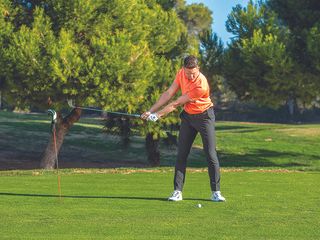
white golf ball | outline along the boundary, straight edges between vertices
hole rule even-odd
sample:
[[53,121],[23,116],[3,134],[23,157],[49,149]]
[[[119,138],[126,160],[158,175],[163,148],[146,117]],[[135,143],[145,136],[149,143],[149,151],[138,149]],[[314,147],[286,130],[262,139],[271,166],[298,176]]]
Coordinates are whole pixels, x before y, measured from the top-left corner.
[[197,204],[197,207],[200,208],[203,206],[201,204]]

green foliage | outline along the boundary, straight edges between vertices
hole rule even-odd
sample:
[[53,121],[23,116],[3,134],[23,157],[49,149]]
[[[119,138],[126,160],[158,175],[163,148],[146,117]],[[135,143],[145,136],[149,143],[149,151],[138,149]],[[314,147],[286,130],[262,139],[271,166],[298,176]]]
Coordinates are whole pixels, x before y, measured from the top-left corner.
[[235,91],[240,99],[247,100],[254,100],[258,103],[275,107],[279,106],[286,102],[293,94],[299,90],[299,84],[302,80],[294,78],[292,72],[294,68],[293,60],[288,53],[287,40],[287,29],[279,25],[274,13],[269,11],[267,7],[263,4],[254,4],[250,2],[247,7],[236,6],[228,17],[227,25],[227,29],[235,35],[224,58],[224,74],[232,90]]
[[307,47],[308,53],[310,56],[312,60],[312,65],[317,72],[319,73],[320,71],[320,20],[317,25],[311,28],[309,33],[307,37]]
[[31,29],[25,25],[22,25],[20,29],[12,34],[9,47],[5,50],[5,54],[8,61],[6,65],[7,69],[7,75],[10,88],[7,94],[11,96],[16,105],[22,107],[32,104],[36,106],[39,105],[39,100],[45,102],[48,96],[47,92],[53,91],[48,80],[50,77],[49,65],[51,56],[48,50],[54,42],[54,37],[52,31],[50,31],[50,20],[43,14],[43,10],[39,8],[36,8],[34,14],[34,21]]
[[5,67],[5,66],[7,62],[7,57],[8,57],[5,53],[5,52],[9,46],[9,44],[13,30],[13,27],[11,23],[10,24],[10,19],[13,13],[13,10],[11,4],[9,0],[4,1],[5,0],[0,1],[0,54],[0,91],[5,89],[7,84],[7,67]]
[[178,1],[179,0],[156,0],[157,3],[163,7],[161,8],[164,8],[166,10],[171,9],[175,7]]
[[222,42],[220,38],[218,38],[217,34],[213,33],[212,30],[208,30],[210,31],[205,31],[201,33],[199,37],[200,39],[200,46],[199,50],[200,54],[201,70],[204,74],[208,80],[212,87],[213,86],[217,84],[215,76],[221,74],[222,72],[222,60],[224,52],[224,47]]
[[221,40],[217,35],[217,34],[212,32],[212,30],[201,32],[200,37],[200,46],[199,50],[200,54],[200,59],[201,71],[206,77],[209,83],[211,92],[211,97],[215,105],[221,105],[223,101],[230,101],[233,97],[234,93],[230,91],[223,76],[223,60],[225,53],[224,45]]
[[320,18],[320,8],[318,0],[308,0],[304,1],[294,0],[268,0],[267,5],[274,11],[275,11],[284,24],[288,26],[291,30],[295,31],[294,35],[301,34],[305,34],[302,30],[313,28],[314,24],[318,22]]
[[293,77],[298,83],[298,88],[293,94],[294,98],[298,99],[300,103],[303,107],[309,106],[319,97],[318,90],[320,86],[319,75],[319,59],[320,51],[319,44],[320,6],[317,0],[302,1],[294,0],[269,0],[267,3],[270,9],[274,11],[283,25],[287,26],[290,31],[287,35],[289,40],[287,46],[288,52],[293,59],[294,67]]
[[265,33],[273,31],[278,33],[281,28],[276,20],[275,14],[271,11],[262,3],[253,3],[253,1],[249,1],[248,6],[244,7],[239,4],[232,8],[232,12],[228,16],[226,23],[226,30],[234,35],[233,40],[238,41],[236,40],[247,38],[251,38],[255,30],[260,29]]
[[[32,7],[28,8],[16,1],[0,0],[1,11],[8,9],[9,15],[7,13],[1,17],[0,41],[4,46],[0,51],[1,61],[1,89],[5,90],[6,99],[18,107],[36,106],[40,109],[46,109],[49,104],[58,111],[66,106],[66,99],[73,99],[77,105],[86,105],[98,107],[108,110],[135,113],[144,112],[157,100],[162,92],[170,86],[180,65],[180,60],[186,53],[198,55],[198,39],[196,35],[200,31],[210,29],[212,20],[211,13],[203,4],[196,4],[186,5],[185,1],[157,0],[140,1],[136,0],[78,0],[74,1],[54,0],[32,2]],[[143,134],[152,133],[156,139],[165,134],[163,129],[177,123],[179,118],[173,113],[158,124],[149,123],[141,124],[139,132]],[[8,87],[4,88],[4,81]]]
[[197,56],[199,53],[199,34],[204,31],[208,31],[211,29],[211,25],[213,20],[212,17],[212,13],[208,7],[201,3],[200,4],[194,3],[189,5],[185,5],[184,1],[180,3],[178,0],[176,10],[181,18],[185,24],[187,28],[188,32],[181,40],[183,45],[187,45],[187,53]]
[[195,35],[197,35],[202,31],[211,29],[212,19],[211,14],[212,16],[212,12],[203,4],[202,3],[198,4],[191,4],[186,6],[182,9],[181,10],[180,15],[188,27],[189,33],[191,33]]
[[[10,87],[6,88],[6,93],[11,102],[20,107],[31,106],[36,106],[41,109],[47,108],[48,100],[57,111],[66,105],[66,99],[74,99],[77,105],[90,105],[109,110],[127,112],[142,112],[149,108],[157,97],[170,85],[173,80],[177,64],[166,57],[180,58],[179,54],[186,49],[175,51],[186,31],[185,26],[173,8],[163,8],[154,0],[144,2],[135,0],[89,1],[85,0],[69,1],[58,0],[52,1],[39,1],[30,10],[18,4],[10,5],[10,1],[1,0],[1,6],[2,13],[7,6],[11,7],[13,14],[9,16],[2,16],[0,21],[5,27],[1,29],[0,40],[5,48],[0,51],[1,60],[1,68],[6,70],[1,75],[1,83],[5,77],[7,83]],[[151,128],[155,133],[160,134],[160,124],[159,129]],[[176,122],[177,118],[172,117],[170,121]]]

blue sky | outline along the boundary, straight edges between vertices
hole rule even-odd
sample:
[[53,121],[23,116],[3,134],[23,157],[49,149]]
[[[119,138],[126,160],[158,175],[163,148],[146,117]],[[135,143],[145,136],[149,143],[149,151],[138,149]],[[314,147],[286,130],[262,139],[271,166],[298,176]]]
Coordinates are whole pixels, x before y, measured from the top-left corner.
[[238,4],[241,4],[242,6],[246,6],[249,1],[250,0],[186,0],[187,5],[188,4],[195,3],[202,3],[208,7],[213,13],[213,25],[212,27],[213,31],[217,33],[224,43],[225,45],[229,38],[233,36],[232,35],[226,31],[225,24],[228,14],[231,12],[232,8]]

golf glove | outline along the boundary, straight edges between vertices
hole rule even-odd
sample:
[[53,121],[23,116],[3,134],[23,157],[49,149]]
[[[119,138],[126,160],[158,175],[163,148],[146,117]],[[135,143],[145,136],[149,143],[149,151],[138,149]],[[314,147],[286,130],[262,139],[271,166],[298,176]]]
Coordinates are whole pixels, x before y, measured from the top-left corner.
[[159,118],[158,117],[156,113],[152,113],[148,116],[147,120],[150,121],[156,122]]

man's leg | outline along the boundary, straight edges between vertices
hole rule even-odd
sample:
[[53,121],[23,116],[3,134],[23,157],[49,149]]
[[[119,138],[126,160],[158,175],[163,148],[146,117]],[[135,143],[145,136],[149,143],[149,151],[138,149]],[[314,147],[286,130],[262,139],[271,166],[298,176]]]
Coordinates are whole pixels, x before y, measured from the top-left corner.
[[220,167],[218,158],[216,150],[215,127],[215,118],[214,114],[213,109],[209,109],[208,111],[208,115],[205,115],[203,119],[199,125],[197,129],[200,132],[203,143],[204,152],[205,152],[208,164],[208,171],[210,179],[210,186],[212,191],[220,191]]
[[190,152],[191,147],[194,140],[196,136],[197,132],[189,123],[187,119],[187,116],[183,116],[183,114],[181,114],[181,124],[179,133],[178,144],[178,152],[175,169],[174,184],[174,190],[182,191],[185,180],[186,167],[187,163],[187,158]]

